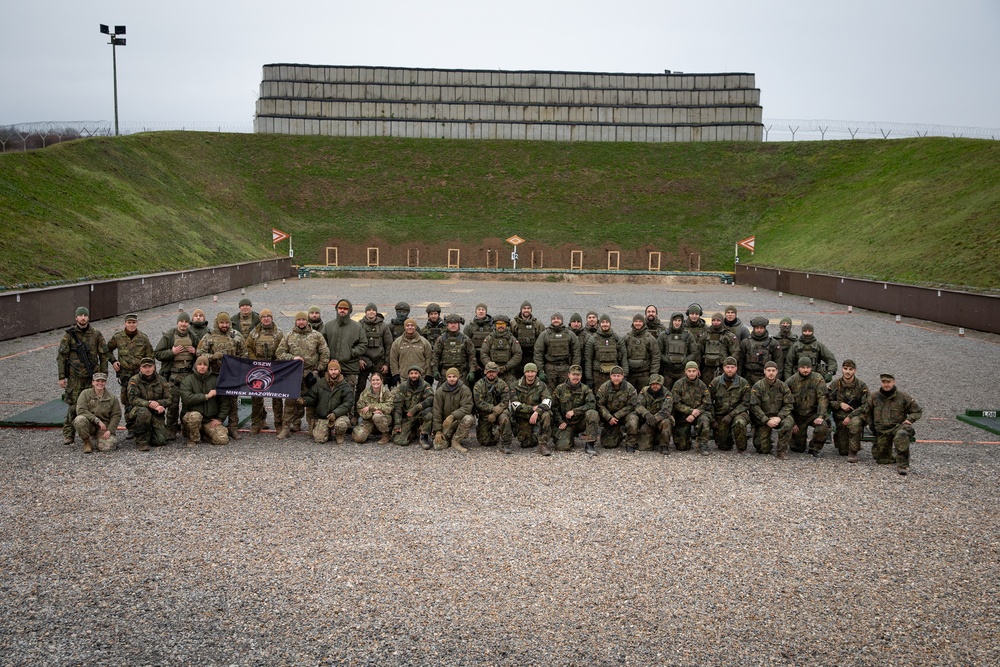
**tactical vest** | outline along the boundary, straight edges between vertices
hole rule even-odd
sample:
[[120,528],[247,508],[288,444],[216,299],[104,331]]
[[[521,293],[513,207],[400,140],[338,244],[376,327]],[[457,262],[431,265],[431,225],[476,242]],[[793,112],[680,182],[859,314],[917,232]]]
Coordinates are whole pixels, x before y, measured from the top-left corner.
[[798,358],[794,359],[797,367],[798,365],[798,359],[805,355],[807,357],[811,360],[813,368],[817,368],[820,361],[820,352],[818,340],[814,340],[810,343],[803,343],[800,338],[799,342],[801,346],[797,352]]
[[722,343],[724,332],[717,333],[713,332],[709,332],[706,338],[704,349],[703,360],[704,365],[708,367],[716,367],[721,366],[725,351],[724,345]]
[[446,326],[443,320],[440,320],[436,323],[431,323],[429,322],[425,325],[423,335],[428,341],[433,346],[436,341],[446,330]]
[[[185,350],[180,353],[174,355],[173,361],[171,366],[172,370],[180,370],[192,368],[195,355]],[[174,346],[181,346],[186,347],[191,346],[195,346],[195,336],[189,331],[186,335],[181,335],[180,332],[175,331],[174,340]]]
[[629,334],[626,340],[627,356],[629,361],[638,360],[645,360],[647,355],[647,344],[645,335],[638,336]]
[[490,359],[495,363],[502,366],[508,362],[512,356],[511,352],[513,336],[503,336],[501,337],[494,337],[490,349]]
[[468,358],[466,354],[465,340],[467,339],[464,334],[460,334],[456,337],[445,337],[443,340],[443,346],[440,363],[443,368],[454,367],[461,369],[467,367]]
[[471,334],[471,338],[476,349],[480,349],[484,340],[493,332],[493,321],[488,319],[481,324],[476,321],[472,323],[473,326]]
[[239,315],[237,323],[242,336],[247,337],[254,328],[253,318],[253,314],[247,316]]
[[687,346],[682,333],[675,333],[668,336],[666,354],[667,361],[672,364],[676,365],[683,364],[686,357]]
[[384,353],[384,347],[380,330],[380,321],[368,322],[362,319],[361,324],[365,332],[367,339],[367,354],[370,359],[374,361],[380,360]]
[[523,349],[529,350],[533,348],[536,340],[538,336],[538,332],[537,328],[533,322],[522,320],[518,320],[517,329],[517,338]]
[[560,333],[551,332],[547,340],[547,348],[545,356],[546,361],[553,363],[564,363],[570,361],[571,351],[571,346],[569,336],[575,334],[565,331],[558,332]]
[[254,346],[257,359],[266,360],[275,360],[275,353],[278,343],[276,334],[278,329],[275,325],[270,328],[261,327],[257,330],[257,334],[254,338]]
[[613,367],[618,364],[618,354],[617,341],[611,336],[606,337],[598,335],[595,339],[595,357],[600,366],[600,373],[608,374]]
[[758,374],[763,372],[764,364],[773,360],[770,352],[769,345],[772,339],[768,337],[762,340],[759,340],[751,336],[750,339],[750,349],[745,361],[745,366],[747,370]]
[[[394,340],[402,336],[405,332],[405,320],[402,322],[398,322],[394,319],[391,320],[389,325],[391,334]],[[371,347],[371,344],[369,340],[369,347]]]

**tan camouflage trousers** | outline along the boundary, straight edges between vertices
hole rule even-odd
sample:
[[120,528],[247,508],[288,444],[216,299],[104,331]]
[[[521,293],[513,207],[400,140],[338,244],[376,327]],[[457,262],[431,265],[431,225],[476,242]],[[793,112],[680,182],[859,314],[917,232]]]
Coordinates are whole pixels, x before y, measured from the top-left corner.
[[77,416],[76,405],[82,391],[92,386],[91,378],[87,377],[74,377],[72,376],[67,378],[67,385],[63,399],[67,404],[68,407],[62,430],[64,437],[73,440],[76,433],[74,422]]
[[84,416],[78,415],[73,419],[73,426],[76,434],[80,436],[81,440],[85,441],[89,440],[94,443],[98,450],[103,452],[112,450],[117,447],[115,433],[112,433],[110,438],[106,439],[100,437],[101,433],[96,425]]
[[184,433],[190,443],[197,443],[201,441],[202,437],[213,445],[219,446],[228,444],[229,440],[228,433],[226,426],[220,423],[214,426],[209,425],[210,420],[206,420],[201,413],[194,411],[188,411],[182,418],[182,422],[184,429]]
[[344,437],[350,427],[350,418],[347,416],[336,418],[332,415],[327,419],[317,418],[311,432],[314,442],[321,444],[328,442],[332,436]]
[[360,418],[352,433],[353,440],[358,443],[363,443],[367,441],[373,433],[377,432],[382,435],[390,434],[392,429],[392,416],[384,414],[377,414],[369,418]]

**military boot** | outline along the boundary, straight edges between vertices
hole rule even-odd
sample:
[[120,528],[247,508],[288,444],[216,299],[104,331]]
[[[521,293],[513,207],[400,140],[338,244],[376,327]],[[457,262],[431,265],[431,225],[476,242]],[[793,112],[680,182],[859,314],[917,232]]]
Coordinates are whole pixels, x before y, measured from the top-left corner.
[[420,433],[420,439],[419,439],[421,447],[425,450],[430,450],[432,447],[432,445],[428,434],[424,433]]
[[82,438],[83,449],[83,453],[88,454],[93,453],[93,449],[90,438],[86,437]]
[[227,429],[230,440],[241,440],[242,438],[238,431],[238,426],[235,424],[230,424]]
[[585,446],[585,453],[591,456],[595,456],[597,454],[594,441],[590,440],[586,440],[584,444]]
[[286,425],[278,432],[277,437],[279,439],[287,439],[290,434],[290,427]]
[[467,453],[468,450],[462,445],[461,441],[458,437],[454,437],[451,441],[451,447],[457,451],[461,453]]
[[512,442],[508,442],[503,445],[503,446],[502,450],[505,455],[509,455],[512,454],[513,450]]
[[631,437],[627,436],[625,440],[625,451],[630,454],[636,452],[636,444],[635,440]]
[[539,454],[543,456],[552,456],[552,451],[550,445],[547,441],[539,441]]
[[255,423],[251,425],[250,434],[251,435],[258,435],[261,431],[261,424],[259,423]]
[[779,460],[786,460],[788,459],[788,455],[787,451],[781,450],[783,451],[778,451],[777,454],[776,458]]
[[137,450],[145,452],[150,451],[150,447],[148,441],[137,441]]
[[659,450],[662,455],[669,455],[670,451],[669,450],[669,445],[663,444],[665,445],[660,445]]
[[705,442],[697,442],[697,449],[700,455],[705,456],[709,456],[711,453],[708,447],[707,441]]

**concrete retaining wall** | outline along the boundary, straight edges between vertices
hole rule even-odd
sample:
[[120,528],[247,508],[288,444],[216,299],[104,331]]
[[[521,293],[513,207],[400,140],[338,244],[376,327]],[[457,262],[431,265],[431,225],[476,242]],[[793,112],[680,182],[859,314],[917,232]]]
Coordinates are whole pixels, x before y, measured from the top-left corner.
[[264,67],[254,131],[261,133],[338,136],[389,136],[422,138],[656,142],[699,141],[763,141],[761,97],[753,74],[629,74],[569,72],[500,71],[322,66],[277,64]]

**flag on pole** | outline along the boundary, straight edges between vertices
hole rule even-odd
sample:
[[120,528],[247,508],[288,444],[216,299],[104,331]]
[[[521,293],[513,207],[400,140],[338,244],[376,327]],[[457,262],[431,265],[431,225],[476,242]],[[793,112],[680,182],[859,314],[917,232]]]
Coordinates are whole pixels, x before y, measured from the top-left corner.
[[272,244],[275,245],[280,242],[290,238],[289,234],[277,229],[272,228]]
[[738,241],[737,245],[746,249],[753,253],[755,249],[755,236],[752,236],[745,239]]

